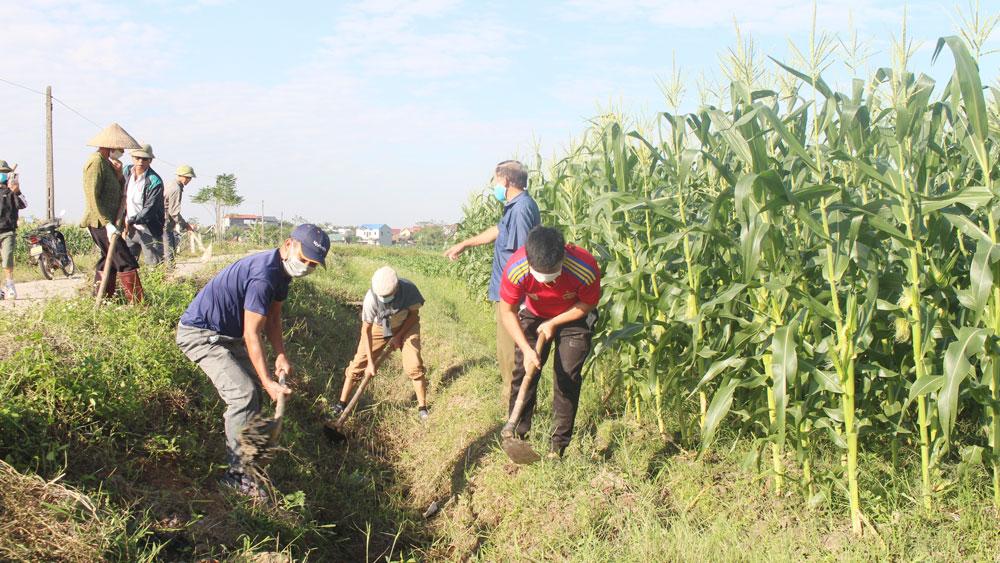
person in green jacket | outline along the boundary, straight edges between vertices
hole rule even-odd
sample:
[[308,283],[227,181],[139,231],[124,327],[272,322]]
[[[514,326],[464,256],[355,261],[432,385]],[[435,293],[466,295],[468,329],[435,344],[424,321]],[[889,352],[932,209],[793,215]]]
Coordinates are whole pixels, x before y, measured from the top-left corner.
[[139,265],[124,242],[116,243],[113,252],[109,252],[113,235],[121,236],[121,217],[124,206],[124,177],[119,164],[115,167],[110,158],[113,149],[139,149],[141,145],[116,123],[112,123],[86,144],[98,149],[88,158],[83,171],[83,188],[85,203],[85,210],[80,226],[88,229],[100,252],[95,271],[94,295],[99,291],[104,267],[107,260],[111,260],[110,277],[106,286],[105,298],[113,296],[116,288],[116,280],[120,280],[126,299],[130,302],[141,301],[143,296],[142,287],[138,275]]

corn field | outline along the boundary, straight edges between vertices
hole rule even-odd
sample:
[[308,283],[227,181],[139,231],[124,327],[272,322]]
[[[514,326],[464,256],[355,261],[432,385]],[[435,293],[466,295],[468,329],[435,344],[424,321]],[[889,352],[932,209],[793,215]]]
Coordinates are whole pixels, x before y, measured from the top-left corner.
[[[938,41],[934,64],[955,67],[946,85],[910,70],[912,50],[903,38],[890,65],[851,82],[846,92],[833,90],[821,77],[831,51],[829,37],[816,37],[796,66],[775,61],[777,88],[763,86],[757,62],[734,58],[725,94],[693,113],[664,112],[648,125],[632,126],[618,114],[599,116],[566,156],[535,172],[529,189],[543,210],[543,220],[598,256],[605,274],[597,357],[602,366],[611,365],[620,408],[664,432],[677,425],[683,442],[707,451],[723,427],[754,436],[761,466],[777,493],[799,490],[808,498],[843,493],[855,533],[861,533],[865,519],[859,488],[859,450],[883,456],[896,465],[901,455],[919,455],[920,506],[929,511],[954,482],[954,466],[984,465],[992,480],[994,502],[1000,507],[1000,175],[1000,91],[982,85],[977,44],[955,35]],[[498,218],[497,204],[474,197],[466,207],[465,232],[477,231]],[[467,278],[481,281],[484,255],[463,265]],[[817,472],[815,455],[833,450],[834,471]]]

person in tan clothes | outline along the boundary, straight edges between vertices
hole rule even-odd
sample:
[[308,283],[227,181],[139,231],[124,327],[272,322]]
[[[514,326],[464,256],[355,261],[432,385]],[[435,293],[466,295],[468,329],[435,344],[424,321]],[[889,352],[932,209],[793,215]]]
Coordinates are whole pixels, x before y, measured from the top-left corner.
[[169,264],[173,263],[179,242],[181,234],[193,230],[181,214],[181,207],[184,188],[196,177],[194,170],[190,165],[180,165],[176,171],[176,179],[166,185],[164,193],[165,205],[165,222],[163,239],[164,255],[165,261]]
[[116,279],[120,280],[128,302],[142,301],[143,292],[138,273],[138,263],[123,242],[118,243],[109,256],[110,242],[113,236],[121,236],[121,217],[124,206],[124,180],[120,161],[112,162],[112,152],[116,150],[140,148],[139,144],[115,122],[86,143],[98,149],[88,158],[83,171],[83,188],[85,203],[85,210],[80,226],[88,229],[100,252],[95,270],[94,293],[99,292],[105,260],[111,260],[112,264],[104,297],[111,297],[115,294]]
[[427,386],[426,373],[421,354],[419,312],[424,300],[416,285],[411,281],[399,278],[391,267],[385,266],[376,271],[372,279],[372,284],[365,296],[362,308],[362,330],[357,352],[345,371],[345,379],[339,402],[331,409],[331,417],[337,419],[346,407],[353,386],[366,375],[375,375],[378,365],[372,360],[381,356],[385,348],[401,350],[403,370],[412,382],[416,396],[419,419],[424,420],[428,417],[426,397]]

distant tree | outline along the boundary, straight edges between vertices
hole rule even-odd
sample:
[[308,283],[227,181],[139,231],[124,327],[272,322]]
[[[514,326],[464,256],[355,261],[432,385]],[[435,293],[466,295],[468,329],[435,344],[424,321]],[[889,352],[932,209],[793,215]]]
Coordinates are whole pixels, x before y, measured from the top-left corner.
[[232,174],[221,174],[216,176],[216,185],[203,187],[192,199],[194,203],[210,205],[214,207],[215,221],[215,231],[217,239],[221,237],[223,232],[223,212],[225,208],[239,206],[245,199],[237,193],[236,188],[237,178]]
[[426,247],[440,247],[446,242],[446,238],[442,225],[426,225],[413,235],[413,240],[416,245]]

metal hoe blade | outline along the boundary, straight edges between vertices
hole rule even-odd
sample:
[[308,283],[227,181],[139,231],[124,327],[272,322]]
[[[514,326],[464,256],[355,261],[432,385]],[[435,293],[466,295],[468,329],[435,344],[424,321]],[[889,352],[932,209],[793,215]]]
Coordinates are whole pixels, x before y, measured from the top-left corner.
[[323,427],[324,434],[329,441],[336,444],[346,442],[347,437],[334,423],[326,423]]
[[502,442],[502,448],[511,460],[516,464],[530,464],[539,461],[541,458],[539,454],[533,450],[531,446],[527,441],[511,437],[512,438],[505,438]]

